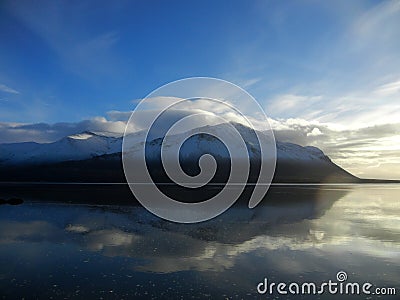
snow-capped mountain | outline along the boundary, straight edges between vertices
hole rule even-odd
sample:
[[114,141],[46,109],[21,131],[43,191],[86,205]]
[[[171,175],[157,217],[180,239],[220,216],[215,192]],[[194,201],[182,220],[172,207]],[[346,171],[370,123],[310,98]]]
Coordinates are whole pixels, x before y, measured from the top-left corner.
[[102,155],[116,153],[121,151],[122,140],[119,138],[103,136],[90,132],[82,132],[84,133],[69,136],[55,142],[42,144],[31,142],[7,144],[0,144],[0,163],[7,164],[33,164],[74,160],[83,160]]
[[[28,143],[0,144],[0,181],[51,181],[96,182],[125,182],[121,159],[122,145],[122,137],[111,137],[91,132],[84,133],[69,136],[55,142],[46,144]],[[276,142],[277,160],[274,181],[279,182],[357,182],[358,178],[352,175],[333,163],[320,149],[308,146],[304,147],[293,143]],[[189,174],[195,175],[197,171],[199,158],[206,153],[211,154],[219,163],[217,182],[223,182],[230,165],[228,161],[230,157],[226,147],[220,141],[211,135],[222,136],[225,132],[227,124],[203,127],[211,134],[198,133],[187,139],[182,137],[190,136],[192,132],[180,133],[169,137],[164,143],[165,148],[175,149],[181,140],[185,140],[179,152],[182,168]],[[168,182],[161,163],[161,145],[163,141],[162,137],[153,136],[153,139],[146,142],[146,160],[149,164],[152,175],[159,182]],[[233,124],[242,136],[247,148],[247,154],[250,159],[253,179],[258,176],[257,162],[260,155],[260,148],[254,130],[239,124]],[[123,150],[129,152],[139,151],[142,147],[145,132],[141,131],[131,135],[129,139],[129,147]]]
[[[119,153],[122,151],[122,138],[105,136],[91,132],[82,132],[84,133],[68,136],[56,142],[40,144],[32,142],[7,144],[0,144],[0,163],[5,164],[38,164],[77,160],[84,160],[104,155]],[[180,154],[183,159],[188,159],[198,157],[205,153],[209,153],[222,158],[229,157],[226,147],[219,140],[208,135],[199,134],[190,138],[183,146]],[[294,144],[277,142],[277,158],[283,160],[312,161],[330,161],[328,157],[319,149],[314,147],[304,147]],[[235,126],[243,137],[245,141],[249,151],[250,158],[256,158],[260,156],[260,151],[254,131],[247,127],[236,123]],[[161,147],[162,139],[157,138],[147,143],[149,156],[151,160],[156,158],[151,156]],[[133,134],[130,138],[130,143],[134,145],[130,151],[134,151],[143,146],[139,143],[143,138],[144,132],[140,132]],[[223,134],[226,129],[227,124],[219,124],[221,125],[208,126],[207,130],[213,133],[217,136]],[[179,134],[171,137],[166,144],[166,148],[170,148],[182,138]]]

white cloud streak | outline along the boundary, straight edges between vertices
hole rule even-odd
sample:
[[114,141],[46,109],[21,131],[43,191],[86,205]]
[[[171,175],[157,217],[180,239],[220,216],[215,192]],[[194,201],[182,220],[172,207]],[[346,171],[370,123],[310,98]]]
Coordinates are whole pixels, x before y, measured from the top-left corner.
[[394,94],[398,94],[400,91],[400,80],[399,80],[397,81],[396,81],[384,84],[377,88],[374,92],[375,95],[379,97],[380,96],[389,96]]
[[0,84],[0,91],[7,93],[14,94],[19,94],[19,91],[16,90],[4,84]]
[[397,123],[400,118],[400,104],[397,97],[392,96],[400,87],[400,82],[394,82],[392,83],[383,85],[374,90],[360,93],[346,94],[338,97],[326,96],[311,96],[295,94],[287,94],[275,97],[266,103],[265,108],[269,115],[275,118],[279,118],[290,119],[294,118],[307,120],[313,122],[329,123],[333,126],[345,130],[350,128],[354,129],[384,124]]

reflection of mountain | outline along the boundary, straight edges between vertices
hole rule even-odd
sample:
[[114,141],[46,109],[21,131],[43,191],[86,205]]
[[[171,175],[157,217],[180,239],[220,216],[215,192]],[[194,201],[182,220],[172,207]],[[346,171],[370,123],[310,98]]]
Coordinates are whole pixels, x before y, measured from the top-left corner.
[[[178,224],[162,220],[150,214],[141,207],[123,206],[98,206],[92,205],[66,206],[61,203],[56,205],[41,203],[21,206],[13,213],[26,220],[6,221],[16,216],[8,212],[0,223],[0,243],[23,242],[45,242],[64,243],[93,251],[100,251],[107,256],[133,257],[147,260],[147,264],[136,267],[141,270],[159,272],[172,272],[184,270],[220,270],[232,267],[235,263],[235,257],[262,247],[271,250],[287,246],[292,242],[310,239],[310,228],[306,220],[318,219],[328,211],[334,202],[345,195],[348,191],[337,188],[301,187],[278,187],[271,189],[261,205],[251,210],[239,203],[217,218],[206,222],[195,224]],[[77,195],[69,200],[75,202],[83,202],[86,195]],[[53,200],[57,201],[57,194],[53,194]],[[38,195],[40,201],[45,200]],[[299,223],[294,227],[289,225]],[[45,208],[46,214],[42,213]]]
[[[25,143],[0,145],[0,181],[14,181],[103,182],[125,182],[121,160],[121,138],[107,137],[88,132],[82,134],[70,136],[49,144]],[[277,142],[277,166],[274,182],[358,182],[358,179],[336,165],[320,150],[314,147],[304,147],[294,144]],[[215,182],[225,182],[230,166],[228,152],[218,139],[206,134],[199,134],[188,139],[181,148],[180,159],[183,169],[189,174],[198,172],[198,158],[205,153],[213,154],[219,165],[218,172],[215,178]],[[155,137],[146,143],[146,152],[153,179],[158,182],[168,182],[168,179],[161,165],[160,150],[163,139]],[[246,143],[251,164],[251,170],[250,181],[254,181],[259,171],[260,148],[255,137],[254,131],[242,125],[235,124]],[[224,129],[223,125],[217,125],[211,128],[219,135]],[[140,140],[140,132],[132,136],[132,141]],[[174,137],[169,142],[174,144]],[[177,134],[176,141],[180,138]]]
[[[348,191],[334,188],[330,189],[315,187],[298,187],[274,186],[269,190],[267,195],[260,204],[260,205],[253,209],[247,209],[246,195],[231,208],[217,218],[201,224],[188,224],[185,227],[178,224],[167,222],[159,222],[160,226],[163,230],[169,230],[174,232],[183,230],[188,235],[200,240],[211,241],[215,241],[229,244],[242,243],[267,232],[272,233],[282,225],[300,222],[307,219],[313,219],[321,217],[326,211],[330,209],[334,202],[346,195]],[[157,226],[155,222],[153,226]]]
[[[60,203],[48,203],[38,195],[39,204],[27,201],[22,205],[0,207],[0,282],[3,297],[12,299],[25,297],[36,298],[79,298],[134,299],[163,298],[169,299],[184,298],[222,298],[259,299],[256,289],[256,284],[266,277],[272,282],[317,282],[335,280],[338,270],[348,271],[349,282],[372,282],[378,286],[397,286],[399,277],[400,229],[397,220],[400,213],[398,188],[385,186],[330,186],[274,187],[260,206],[252,210],[238,206],[234,207],[215,219],[203,223],[188,225],[163,221],[149,213],[143,207],[108,205],[72,205]],[[74,197],[70,194],[70,202],[80,202],[79,194]],[[53,202],[60,196],[52,188]],[[355,295],[342,295],[341,299],[354,299]],[[337,293],[328,299],[338,298]],[[0,198],[4,190],[0,187]],[[387,299],[398,299],[395,295]]]

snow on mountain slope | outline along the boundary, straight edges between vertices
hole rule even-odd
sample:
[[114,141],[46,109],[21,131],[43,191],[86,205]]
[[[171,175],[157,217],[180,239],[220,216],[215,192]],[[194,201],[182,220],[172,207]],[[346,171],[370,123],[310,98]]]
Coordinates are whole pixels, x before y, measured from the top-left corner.
[[121,151],[122,143],[122,138],[107,137],[89,132],[85,132],[80,134],[69,136],[55,142],[46,144],[30,143],[0,144],[0,162],[4,164],[25,163],[31,163],[54,162],[73,160],[82,160],[101,155],[115,153]]
[[[27,143],[0,144],[0,163],[5,164],[25,164],[49,162],[57,162],[73,160],[83,160],[103,155],[118,153],[122,152],[122,138],[111,137],[105,136],[91,132],[82,132],[84,133],[69,136],[55,142],[46,144],[40,144],[31,142]],[[209,153],[221,157],[228,157],[228,151],[220,141],[206,134],[197,134],[184,143],[180,153],[182,159],[198,158],[202,153]],[[299,145],[288,143],[277,142],[277,159],[285,161],[330,162],[330,159],[319,149],[315,147],[303,147]],[[254,131],[243,125],[235,123],[233,124],[244,138],[251,158],[255,158],[260,157],[260,151]],[[156,159],[161,145],[162,139],[158,138],[151,141],[147,142],[147,159]],[[138,132],[131,135],[129,151],[138,151],[142,147],[140,143],[144,140],[144,132]],[[226,131],[227,123],[213,126],[206,126],[208,131],[216,135],[223,135]],[[167,148],[173,149],[181,138],[181,134],[171,137],[166,144]]]
[[318,148],[310,146],[303,147],[297,144],[289,143],[277,142],[277,159],[284,161],[306,161],[310,162],[314,161],[325,162],[331,162],[328,156],[327,156]]

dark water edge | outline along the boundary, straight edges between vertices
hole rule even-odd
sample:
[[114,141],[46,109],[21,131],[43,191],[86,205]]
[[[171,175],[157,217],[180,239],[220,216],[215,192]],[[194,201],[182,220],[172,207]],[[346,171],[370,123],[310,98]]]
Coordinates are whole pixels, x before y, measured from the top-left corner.
[[[399,294],[400,270],[400,185],[273,185],[260,205],[253,209],[248,209],[245,197],[234,206],[217,218],[197,224],[178,224],[160,219],[148,212],[136,202],[126,185],[0,184],[0,198],[18,197],[25,201],[20,205],[0,205],[0,295],[5,299],[37,298],[114,299],[185,299],[189,298],[202,299],[226,298],[235,299],[338,299],[339,295],[258,295],[256,285],[266,277],[271,281],[298,282],[335,280],[337,271],[345,270],[351,282],[370,282],[377,286],[396,287]],[[340,299],[398,299],[400,296],[354,295],[340,295]]]
[[[17,198],[27,201],[50,202],[58,202],[74,204],[125,205],[140,205],[132,193],[127,184],[93,183],[0,183],[0,198],[6,199]],[[158,188],[175,199],[184,202],[198,202],[211,197],[221,191],[224,186],[217,184],[208,186],[199,193],[195,190],[184,191],[175,185],[159,184]],[[284,201],[286,200],[279,196],[283,193],[290,193],[293,187],[297,188],[298,197],[308,199],[313,198],[316,188],[322,186],[317,184],[307,185],[296,184],[294,185],[272,185],[264,199],[265,200],[274,202],[275,200]],[[246,204],[255,185],[247,185],[238,203]],[[337,190],[341,190],[348,185],[335,185]],[[235,189],[240,187],[233,185],[231,188]]]
[[[69,183],[47,182],[0,182],[0,199],[19,199],[23,201],[46,202],[57,202],[75,204],[124,205],[141,205],[134,197],[127,183]],[[286,197],[295,191],[296,195],[295,202],[302,199],[307,200],[314,199],[318,190],[325,189],[325,194],[333,194],[328,191],[336,191],[336,196],[340,197],[345,192],[356,186],[362,187],[375,186],[379,185],[384,186],[396,185],[397,182],[390,181],[378,182],[369,180],[362,184],[346,183],[341,184],[335,183],[312,183],[308,184],[300,183],[272,183],[266,195],[260,204],[279,202],[289,202],[293,201],[293,197]],[[191,191],[183,190],[175,185],[165,184],[158,184],[158,188],[173,198],[183,202],[199,202],[209,198],[220,192],[225,185],[218,184],[208,185],[199,194],[196,190]],[[250,196],[254,188],[254,184],[247,184],[242,195],[238,200],[236,204],[247,204]],[[231,188],[240,188],[233,184]]]

